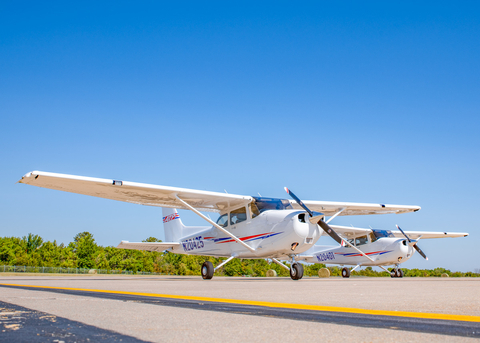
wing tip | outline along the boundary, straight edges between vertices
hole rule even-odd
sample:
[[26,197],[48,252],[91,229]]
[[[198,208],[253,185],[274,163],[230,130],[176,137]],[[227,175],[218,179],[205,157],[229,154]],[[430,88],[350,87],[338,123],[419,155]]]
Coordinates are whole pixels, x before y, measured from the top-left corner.
[[31,171],[22,176],[22,178],[16,183],[27,183],[23,181],[27,179],[28,179],[35,175],[36,176],[35,178],[42,172],[35,170],[33,171]]

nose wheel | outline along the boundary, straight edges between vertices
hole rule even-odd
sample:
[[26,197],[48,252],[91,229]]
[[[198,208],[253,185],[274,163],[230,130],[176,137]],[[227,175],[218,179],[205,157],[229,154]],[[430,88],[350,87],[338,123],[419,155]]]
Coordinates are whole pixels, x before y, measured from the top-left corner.
[[403,278],[404,274],[403,270],[402,270],[398,268],[396,269],[392,269],[392,270],[390,274],[392,278]]
[[290,269],[290,275],[293,281],[294,280],[298,280],[302,278],[304,272],[303,265],[299,263],[293,263]]
[[349,278],[350,276],[350,269],[346,267],[345,266],[342,270],[342,277],[345,278]]

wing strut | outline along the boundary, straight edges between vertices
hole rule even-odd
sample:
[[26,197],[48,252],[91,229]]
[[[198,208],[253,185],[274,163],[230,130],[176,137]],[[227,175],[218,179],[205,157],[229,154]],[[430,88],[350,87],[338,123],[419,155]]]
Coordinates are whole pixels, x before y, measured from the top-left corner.
[[237,237],[204,215],[192,206],[180,198],[179,198],[177,194],[175,194],[176,199],[177,199],[189,209],[211,224],[216,228],[226,234],[230,236],[236,241],[245,247],[249,250],[253,252],[257,251],[242,241]]
[[331,221],[337,216],[343,212],[346,208],[345,206],[344,208],[342,208],[331,217],[326,221],[327,224]]

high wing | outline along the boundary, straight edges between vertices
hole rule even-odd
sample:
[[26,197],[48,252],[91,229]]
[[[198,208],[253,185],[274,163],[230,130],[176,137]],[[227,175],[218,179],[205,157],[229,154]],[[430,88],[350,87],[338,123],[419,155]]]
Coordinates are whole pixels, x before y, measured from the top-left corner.
[[253,200],[251,196],[246,196],[181,188],[147,184],[125,181],[61,174],[37,171],[32,171],[23,176],[18,182],[35,186],[109,199],[150,206],[167,207],[181,209],[188,209],[186,206],[176,199],[176,195],[189,204],[201,211],[220,212],[230,207],[239,207],[247,204]]
[[[308,200],[303,202],[307,207],[314,211],[321,212],[327,216],[331,216],[341,211],[343,211],[337,215],[343,216],[354,215],[363,215],[384,214],[393,213],[398,214],[402,213],[415,212],[421,209],[421,206],[396,205],[385,204],[365,203],[338,202],[320,201],[310,201]],[[295,209],[303,209],[294,201],[290,200],[291,205]]]
[[331,227],[337,234],[346,239],[350,239],[369,234],[369,233],[373,231],[370,229],[360,228],[345,226],[334,225],[330,225]]
[[[334,225],[330,225],[339,235],[346,239],[350,239],[366,235],[373,231],[381,233],[381,236],[389,237],[406,238],[400,231],[380,230],[374,229],[376,230],[362,228]],[[424,239],[442,238],[453,237],[465,237],[469,235],[468,233],[452,232],[436,232],[414,231],[403,231],[407,234],[409,238],[414,240],[419,238]]]
[[116,248],[123,249],[138,250],[155,251],[160,252],[180,246],[180,243],[176,242],[134,242],[122,241]]
[[[422,240],[424,239],[443,238],[452,237],[450,238],[459,237],[465,237],[469,235],[468,233],[452,232],[433,232],[413,231],[404,231],[407,236],[411,239],[418,239],[420,236]],[[403,234],[399,231],[391,231],[391,233],[394,237],[403,238],[404,238]]]
[[[253,201],[252,197],[239,195],[180,188],[131,182],[127,181],[79,176],[36,171],[32,171],[23,176],[19,182],[40,187],[93,196],[143,205],[184,209],[189,209],[175,197],[177,196],[200,211],[221,212],[229,208],[243,206]],[[334,215],[341,211],[338,215],[361,215],[391,213],[403,213],[419,211],[420,207],[416,206],[390,205],[361,203],[314,201],[303,201],[307,206],[315,211],[321,212],[328,216]],[[296,202],[290,201],[294,209],[302,209]]]

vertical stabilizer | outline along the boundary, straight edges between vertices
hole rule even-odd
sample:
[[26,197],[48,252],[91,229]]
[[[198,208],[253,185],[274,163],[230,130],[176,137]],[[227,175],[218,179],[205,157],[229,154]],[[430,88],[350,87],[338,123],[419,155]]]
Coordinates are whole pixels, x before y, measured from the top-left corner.
[[165,240],[167,242],[178,242],[184,234],[185,225],[184,226],[176,209],[172,208],[162,208],[163,226],[164,224]]

